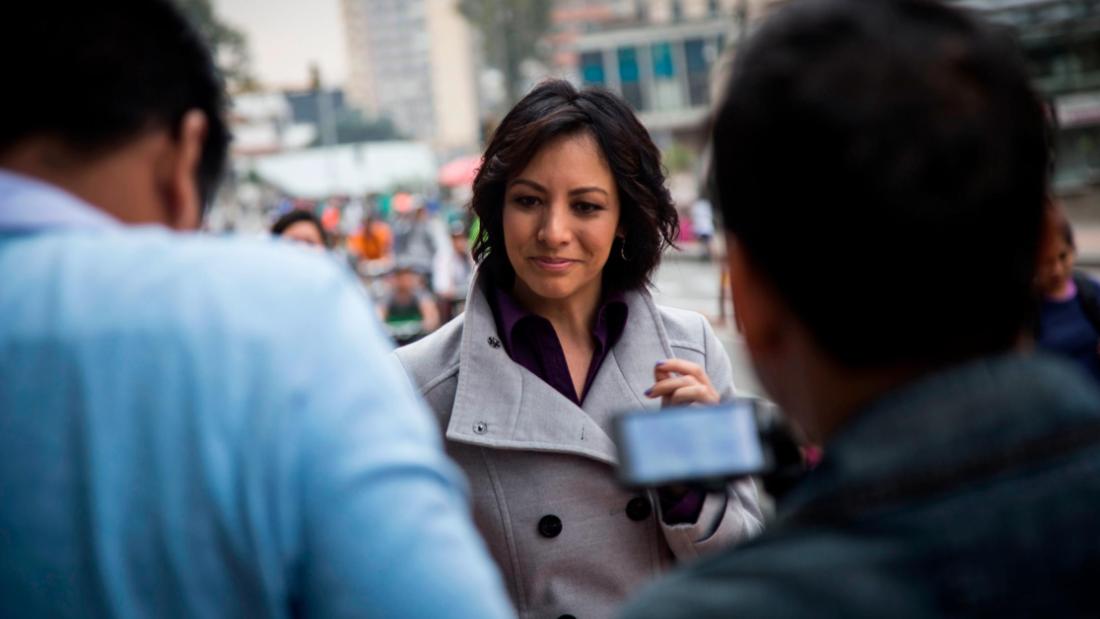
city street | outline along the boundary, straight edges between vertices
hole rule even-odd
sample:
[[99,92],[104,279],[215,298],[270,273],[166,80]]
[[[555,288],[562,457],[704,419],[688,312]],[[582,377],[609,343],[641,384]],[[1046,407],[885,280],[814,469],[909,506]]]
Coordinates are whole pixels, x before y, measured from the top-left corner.
[[695,257],[696,253],[689,248],[681,254],[670,253],[666,255],[655,277],[654,297],[657,303],[699,312],[708,318],[726,349],[733,363],[735,387],[748,395],[760,395],[760,389],[752,372],[742,339],[733,324],[732,311],[728,299],[726,317],[722,321],[719,303],[720,277],[720,265],[718,261],[704,262]]

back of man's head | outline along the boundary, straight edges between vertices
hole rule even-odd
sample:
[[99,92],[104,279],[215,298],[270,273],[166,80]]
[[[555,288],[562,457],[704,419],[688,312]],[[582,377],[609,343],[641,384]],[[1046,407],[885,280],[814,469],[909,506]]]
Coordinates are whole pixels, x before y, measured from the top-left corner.
[[229,134],[222,117],[224,105],[223,84],[209,53],[192,26],[168,0],[115,0],[108,2],[18,2],[5,9],[7,27],[0,41],[0,57],[5,59],[5,82],[18,88],[5,96],[5,113],[0,116],[0,155],[31,138],[49,137],[60,141],[81,157],[95,158],[150,130],[164,129],[177,134],[185,114],[194,110],[202,112],[206,121],[196,178],[204,203],[208,202],[225,165]]
[[1030,87],[1023,63],[1009,39],[969,16],[933,0],[803,0],[791,5],[763,27],[739,57],[714,129],[714,174],[725,225],[754,267],[831,358],[849,368],[942,364],[1011,348],[1029,322],[1032,286],[1049,157],[1042,106]]

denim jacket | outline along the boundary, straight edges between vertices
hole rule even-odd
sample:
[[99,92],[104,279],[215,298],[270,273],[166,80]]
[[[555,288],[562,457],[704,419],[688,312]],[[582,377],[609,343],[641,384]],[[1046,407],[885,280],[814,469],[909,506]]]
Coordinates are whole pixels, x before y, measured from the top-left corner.
[[[827,445],[825,460],[781,502],[776,526],[759,538],[701,562],[656,584],[626,610],[625,617],[766,617],[773,616],[916,617],[947,616],[1100,616],[1100,597],[1093,594],[1100,565],[1100,441],[1079,441],[1070,449],[1043,452],[1028,448],[1051,436],[1095,435],[1100,421],[1100,391],[1076,368],[1051,358],[1014,356],[981,360],[919,380],[880,399],[849,422]],[[841,503],[842,499],[876,495],[859,489],[891,489],[935,472],[968,471],[972,473],[932,484],[911,496],[895,493],[894,500]],[[806,516],[817,506],[844,507],[845,518],[818,519]],[[1015,461],[1002,455],[1031,452],[1031,457]],[[982,462],[1010,463],[982,469]]]

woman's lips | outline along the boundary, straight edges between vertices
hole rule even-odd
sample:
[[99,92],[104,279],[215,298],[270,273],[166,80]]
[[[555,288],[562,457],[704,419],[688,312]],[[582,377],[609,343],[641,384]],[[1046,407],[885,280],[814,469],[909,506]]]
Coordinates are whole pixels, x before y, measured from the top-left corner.
[[544,270],[552,272],[559,272],[567,270],[575,262],[574,260],[559,258],[536,257],[531,259],[538,267]]

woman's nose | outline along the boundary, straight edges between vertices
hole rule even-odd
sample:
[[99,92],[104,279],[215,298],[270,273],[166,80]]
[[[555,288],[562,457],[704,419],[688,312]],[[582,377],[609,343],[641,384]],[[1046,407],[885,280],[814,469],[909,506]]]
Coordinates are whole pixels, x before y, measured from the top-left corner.
[[568,207],[563,208],[557,205],[553,205],[544,211],[544,215],[540,223],[539,236],[538,240],[545,244],[553,247],[567,244],[571,237],[569,226],[569,218]]

